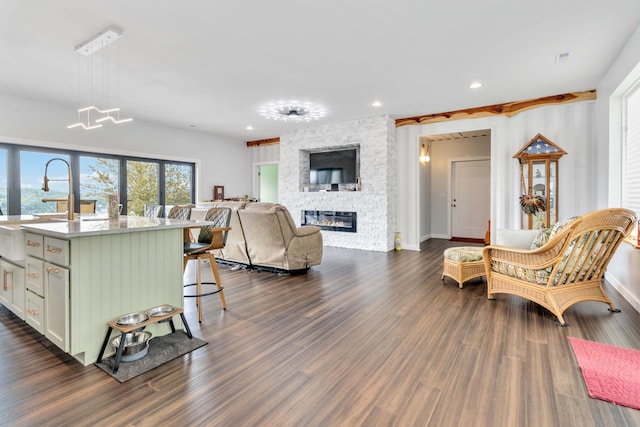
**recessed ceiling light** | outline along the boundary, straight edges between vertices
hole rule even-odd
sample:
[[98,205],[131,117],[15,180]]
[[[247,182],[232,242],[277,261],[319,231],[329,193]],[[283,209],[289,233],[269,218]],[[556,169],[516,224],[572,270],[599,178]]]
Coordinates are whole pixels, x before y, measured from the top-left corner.
[[245,129],[251,131],[249,130],[253,130],[253,127],[251,125],[247,125]]
[[374,101],[373,101],[371,105],[372,105],[372,106],[377,108],[382,106],[382,102],[378,100]]
[[474,82],[469,85],[469,88],[474,89],[480,88],[483,85],[479,82]]

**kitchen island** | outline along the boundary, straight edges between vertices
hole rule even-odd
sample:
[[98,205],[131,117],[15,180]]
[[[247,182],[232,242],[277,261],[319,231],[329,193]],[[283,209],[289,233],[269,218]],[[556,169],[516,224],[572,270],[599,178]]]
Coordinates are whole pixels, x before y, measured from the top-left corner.
[[[72,221],[51,219],[45,222],[21,223],[20,227],[25,233],[25,320],[63,350],[86,366],[97,360],[107,327],[107,323],[123,315],[166,304],[183,308],[183,228],[193,225],[195,221],[124,216],[112,221],[90,215]],[[150,325],[147,329],[155,336],[170,333],[170,328],[166,323]],[[182,327],[181,322],[176,322],[176,327]]]

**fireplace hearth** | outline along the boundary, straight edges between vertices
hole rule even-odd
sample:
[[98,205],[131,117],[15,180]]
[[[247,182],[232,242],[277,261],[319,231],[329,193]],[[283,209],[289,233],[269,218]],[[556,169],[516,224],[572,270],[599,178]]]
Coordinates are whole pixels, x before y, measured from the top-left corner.
[[303,209],[301,225],[318,225],[322,230],[357,233],[357,212],[326,211],[304,210]]

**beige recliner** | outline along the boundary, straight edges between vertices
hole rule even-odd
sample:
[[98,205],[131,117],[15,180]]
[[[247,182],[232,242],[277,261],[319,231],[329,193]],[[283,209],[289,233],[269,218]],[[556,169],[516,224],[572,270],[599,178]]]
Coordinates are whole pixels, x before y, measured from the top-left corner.
[[249,203],[244,208],[237,211],[244,236],[250,265],[268,267],[290,271],[306,270],[310,267],[321,263],[323,251],[323,242],[319,226],[305,226],[297,227],[285,206],[273,203]]
[[214,251],[214,255],[218,259],[226,260],[249,265],[250,261],[248,257],[244,232],[239,220],[238,211],[244,209],[249,202],[245,201],[224,201],[214,203],[215,207],[226,207],[232,209],[230,225],[231,229],[228,233],[224,248]]

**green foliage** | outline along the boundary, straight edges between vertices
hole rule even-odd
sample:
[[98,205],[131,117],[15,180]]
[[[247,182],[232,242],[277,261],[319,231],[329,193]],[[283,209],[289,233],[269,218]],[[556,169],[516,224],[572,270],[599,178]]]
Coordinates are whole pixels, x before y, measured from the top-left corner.
[[191,182],[190,167],[174,164],[165,166],[165,185],[166,197],[165,195],[166,204],[170,205],[191,203]]

